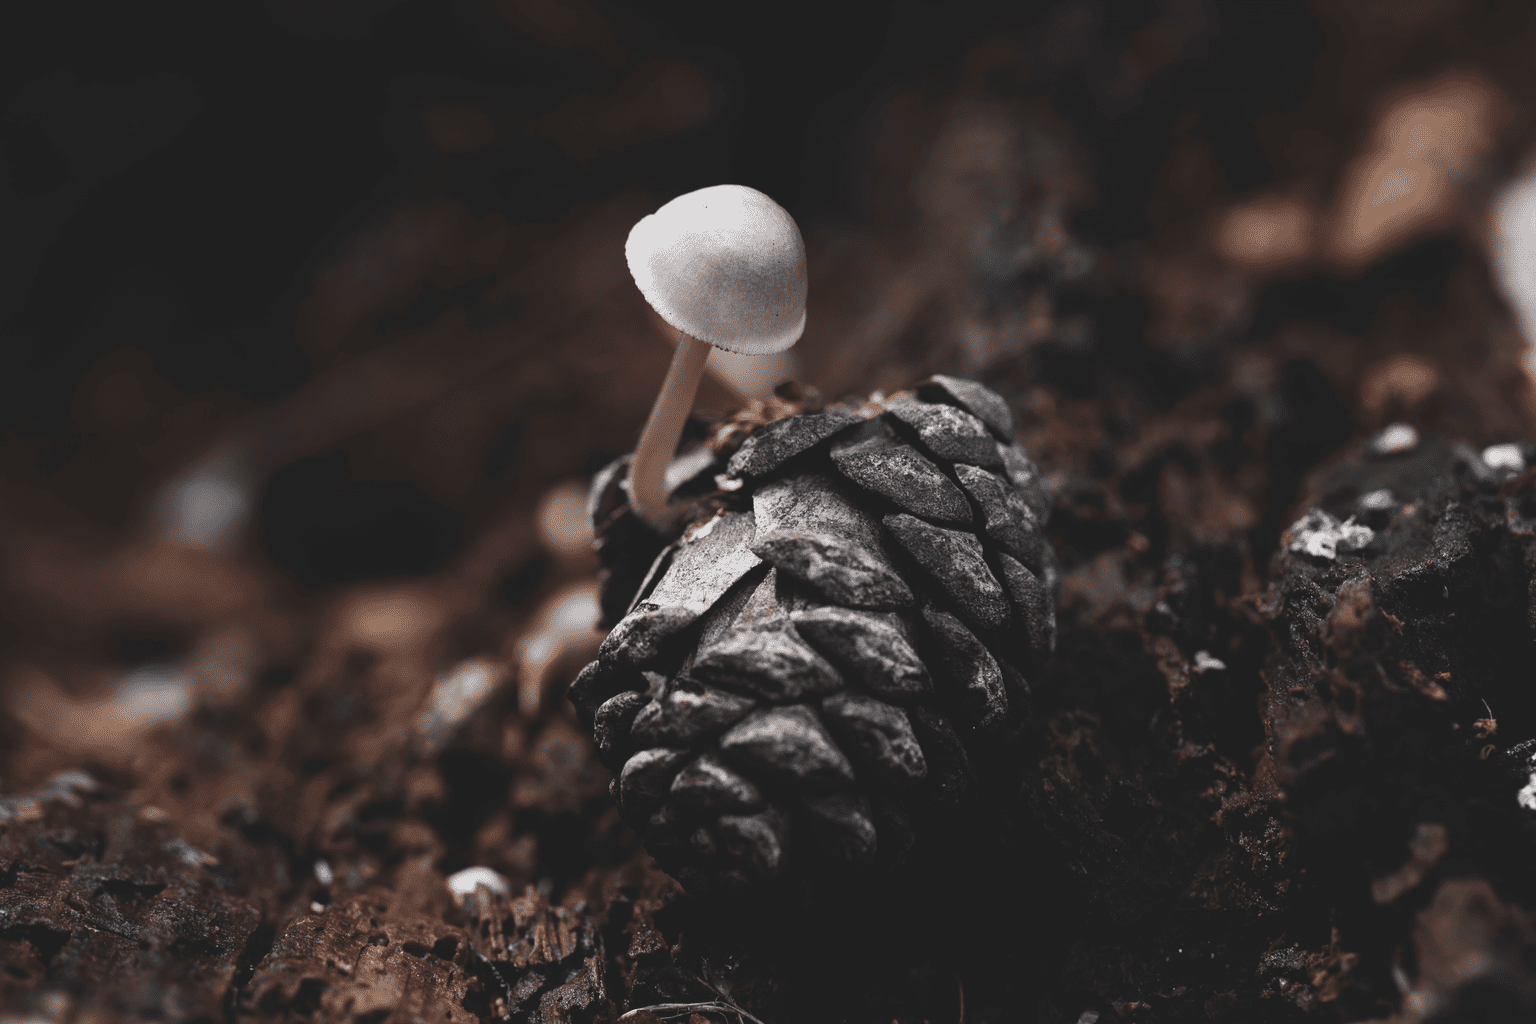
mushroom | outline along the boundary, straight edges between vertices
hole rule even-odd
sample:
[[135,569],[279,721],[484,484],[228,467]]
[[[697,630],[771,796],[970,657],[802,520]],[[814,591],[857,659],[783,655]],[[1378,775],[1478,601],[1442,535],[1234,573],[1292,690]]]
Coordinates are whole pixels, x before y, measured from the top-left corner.
[[674,453],[702,376],[710,346],[741,354],[766,355],[787,350],[802,336],[806,320],[807,267],[803,239],[791,215],[762,192],[740,185],[716,185],[678,196],[635,224],[628,237],[625,250],[628,267],[640,291],[656,312],[680,333],[674,359],[640,436],[630,467],[631,506],[647,525],[664,534],[676,523],[680,511],[668,505],[664,473]]

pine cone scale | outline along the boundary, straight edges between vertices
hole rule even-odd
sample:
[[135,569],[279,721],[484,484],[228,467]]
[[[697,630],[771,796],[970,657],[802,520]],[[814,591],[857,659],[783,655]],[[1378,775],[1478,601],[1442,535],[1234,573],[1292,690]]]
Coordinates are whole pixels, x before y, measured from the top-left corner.
[[638,752],[626,761],[618,779],[621,808],[644,815],[660,804],[666,795],[677,772],[689,758],[691,752],[684,748],[653,747]]
[[831,460],[843,476],[864,489],[892,501],[906,511],[930,519],[968,526],[973,522],[972,509],[963,492],[929,460],[911,448],[883,435],[832,446]]
[[904,512],[886,516],[884,523],[897,540],[968,619],[987,629],[1000,630],[1008,623],[1009,611],[1002,587],[987,565],[981,543],[973,533],[939,527]]
[[862,794],[851,791],[806,799],[805,806],[812,829],[829,859],[852,868],[873,862],[879,849],[878,831],[870,801]]
[[846,693],[823,699],[821,706],[823,717],[828,726],[847,749],[861,774],[882,785],[903,786],[919,782],[926,777],[926,762],[904,711],[877,699]]
[[922,698],[931,692],[930,676],[927,669],[898,624],[900,620],[877,613],[823,607],[795,613],[793,620],[798,632],[865,692],[887,701],[903,703]]
[[730,512],[711,520],[695,530],[674,550],[670,565],[645,600],[654,606],[683,608],[696,617],[707,611],[744,575],[761,562],[748,547],[756,531],[753,515],[749,512]]
[[994,392],[974,381],[936,373],[916,391],[921,400],[942,405],[947,397],[986,425],[1001,440],[1010,441],[1015,435],[1015,421],[1007,402]]
[[680,677],[677,682],[668,686],[664,694],[646,703],[631,722],[630,737],[640,746],[674,746],[687,745],[724,731],[757,707],[757,700],[703,685],[687,677]]
[[827,601],[841,606],[883,609],[909,607],[913,595],[887,552],[878,521],[847,496],[845,489],[826,473],[814,473],[765,484],[752,497],[759,530],[751,546],[753,553],[819,592]]
[[678,801],[696,811],[707,813],[737,813],[756,810],[763,803],[763,796],[759,788],[749,779],[727,766],[718,756],[706,753],[681,769],[671,785],[671,795]]
[[787,625],[783,628],[756,628],[736,631],[700,654],[690,671],[694,678],[774,703],[785,703],[835,692],[843,687],[842,680],[833,667],[793,632]]
[[888,413],[916,434],[918,444],[939,460],[989,467],[1003,465],[1003,457],[995,440],[982,421],[970,413],[952,406],[934,404],[912,400],[887,402]]
[[739,477],[759,477],[774,471],[786,462],[850,427],[864,422],[862,417],[847,413],[826,412],[789,417],[766,424],[748,437],[727,463],[727,473]]
[[722,755],[728,763],[737,763],[753,774],[813,791],[834,789],[853,782],[853,769],[847,758],[811,709],[801,705],[758,710],[720,737],[719,744]]
[[956,617],[938,608],[926,606],[921,614],[932,636],[938,663],[938,674],[948,692],[957,695],[969,724],[983,731],[994,729],[1007,722],[1009,706],[1007,690],[999,663],[985,645]]
[[1005,587],[1014,610],[1016,628],[1024,634],[1030,647],[1039,650],[1053,650],[1055,642],[1054,617],[1051,613],[1050,598],[1043,583],[1026,566],[1006,553],[1000,553],[998,557]]
[[597,708],[592,721],[592,728],[600,759],[612,770],[620,769],[633,751],[631,731],[635,719],[651,700],[647,693],[639,691],[623,691],[610,698]]
[[1018,490],[1008,481],[988,470],[958,463],[955,468],[962,487],[981,511],[985,535],[1007,553],[1038,570],[1044,561],[1045,537],[1034,513]]

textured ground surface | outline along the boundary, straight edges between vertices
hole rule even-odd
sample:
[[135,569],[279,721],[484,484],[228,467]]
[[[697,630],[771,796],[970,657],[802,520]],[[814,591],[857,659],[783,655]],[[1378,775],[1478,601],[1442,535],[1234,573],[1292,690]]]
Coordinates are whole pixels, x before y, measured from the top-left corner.
[[[1536,142],[1529,18],[1473,3],[1317,5],[1057,4],[1021,24],[900,4],[867,76],[825,77],[784,118],[809,122],[804,168],[743,127],[775,110],[760,87],[783,57],[734,65],[696,36],[583,5],[506,4],[449,32],[424,5],[340,5],[324,17],[275,3],[261,24],[195,24],[205,49],[183,55],[162,22],[79,21],[79,77],[52,78],[44,32],[4,124],[8,203],[0,451],[0,1018],[9,1021],[732,1021],[793,1022],[1516,1021],[1536,1016],[1536,706],[1529,685],[1536,604],[1536,409],[1520,334],[1488,267],[1489,202]],[[689,896],[655,867],[609,801],[609,775],[562,692],[598,649],[596,560],[576,524],[588,478],[630,445],[668,355],[618,257],[630,222],[669,196],[757,164],[765,188],[804,211],[813,297],[797,375],[829,398],[898,389],[937,371],[980,379],[1004,396],[1054,495],[1047,530],[1062,570],[1056,653],[1036,664],[1012,770],[987,772],[889,885],[803,901],[718,906]],[[249,521],[228,542],[182,498],[249,491]],[[744,430],[777,415],[710,380],[699,403]],[[240,91],[271,66],[296,67],[294,93]],[[477,865],[505,882],[455,894],[446,880]],[[241,262],[283,236],[270,265]]]

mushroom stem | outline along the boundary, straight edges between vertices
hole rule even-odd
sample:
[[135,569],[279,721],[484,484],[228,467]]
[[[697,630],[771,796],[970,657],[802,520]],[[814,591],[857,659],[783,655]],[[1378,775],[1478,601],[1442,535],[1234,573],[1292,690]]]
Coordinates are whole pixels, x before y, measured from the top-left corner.
[[681,331],[679,341],[670,368],[640,436],[630,466],[631,499],[634,510],[647,525],[659,532],[666,532],[676,522],[676,512],[668,505],[665,472],[672,459],[703,374],[710,345]]

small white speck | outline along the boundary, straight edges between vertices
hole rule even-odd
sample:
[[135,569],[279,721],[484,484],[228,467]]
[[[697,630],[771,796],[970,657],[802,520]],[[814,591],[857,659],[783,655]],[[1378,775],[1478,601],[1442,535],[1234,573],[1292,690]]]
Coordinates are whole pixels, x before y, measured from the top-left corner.
[[201,472],[173,484],[162,498],[168,533],[197,548],[209,550],[220,548],[232,539],[249,519],[251,511],[250,485],[238,475],[215,469],[206,469]]
[[1206,650],[1196,651],[1193,662],[1193,671],[1198,674],[1202,674],[1207,671],[1215,670],[1219,671],[1227,668],[1224,662],[1213,656]]
[[173,721],[181,717],[190,708],[192,697],[191,681],[183,669],[173,665],[151,664],[134,669],[123,677],[114,696],[114,711],[123,719],[137,726],[147,727]]
[[730,476],[726,474],[717,474],[714,478],[716,486],[720,490],[730,492],[738,490],[744,485],[744,481],[739,478]]
[[1390,510],[1395,503],[1394,495],[1391,490],[1383,488],[1369,492],[1361,498],[1358,504],[1359,509],[1370,512]]
[[581,481],[569,480],[553,486],[541,496],[535,517],[539,539],[547,550],[557,557],[569,560],[579,558],[590,552],[593,541],[591,521],[585,513],[587,490]]
[[488,867],[476,866],[456,872],[447,879],[447,884],[456,901],[461,904],[482,885],[498,895],[505,896],[510,895],[509,883],[503,876]]
[[[209,856],[184,840],[176,839],[162,847],[167,853],[174,853],[182,864],[190,868],[208,865]],[[218,863],[215,858],[214,863]]]
[[325,906],[317,901],[311,901],[310,908],[311,912],[315,914],[319,914],[324,912]]
[[1392,455],[1410,452],[1419,445],[1419,434],[1415,428],[1407,424],[1397,423],[1387,427],[1368,441],[1367,448],[1374,455]]
[[1096,1011],[1086,1010],[1082,1012],[1077,1020],[1076,1024],[1096,1024],[1101,1015]]
[[313,867],[313,873],[317,881],[323,885],[330,885],[334,880],[334,874],[333,870],[326,860],[322,859],[316,861]]
[[[432,707],[438,726],[446,731],[461,724],[479,708],[483,699],[497,681],[496,668],[482,659],[471,659],[457,666],[444,678],[435,684],[431,695]],[[316,867],[316,872],[325,861],[319,861]]]
[[1517,801],[1521,807],[1529,810],[1536,811],[1536,771],[1529,776],[1526,786],[1520,790],[1517,796]]
[[1481,454],[1482,461],[1492,469],[1517,474],[1525,471],[1525,460],[1519,445],[1512,443],[1492,445],[1484,449]]
[[724,518],[724,510],[702,523],[692,527],[684,534],[683,544],[690,544],[701,540],[709,535]]

